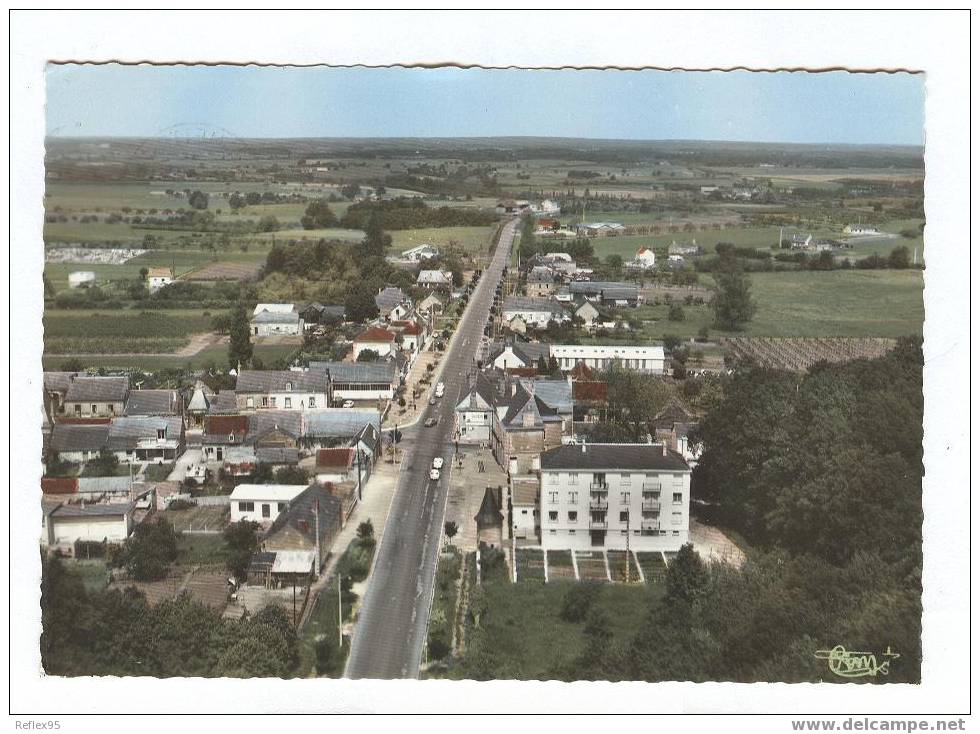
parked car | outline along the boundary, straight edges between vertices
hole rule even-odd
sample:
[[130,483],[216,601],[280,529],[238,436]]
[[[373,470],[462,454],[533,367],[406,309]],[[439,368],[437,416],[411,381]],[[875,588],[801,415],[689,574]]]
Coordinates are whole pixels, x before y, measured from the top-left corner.
[[432,464],[433,469],[439,470],[443,467],[444,461],[443,457],[434,457]]
[[432,427],[437,425],[440,421],[440,417],[428,417],[424,422],[424,427]]
[[438,481],[440,478],[440,473],[439,469],[434,468],[430,470],[429,475],[430,480],[434,481]]
[[343,403],[342,407],[346,409],[353,408],[355,403],[351,400],[347,400]]

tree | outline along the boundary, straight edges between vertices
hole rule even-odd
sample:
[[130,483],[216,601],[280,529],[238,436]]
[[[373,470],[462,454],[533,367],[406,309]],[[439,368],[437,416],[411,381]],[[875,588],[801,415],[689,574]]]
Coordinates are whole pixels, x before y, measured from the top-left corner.
[[308,230],[334,227],[338,225],[338,220],[330,208],[326,199],[318,199],[308,205],[300,221],[303,228]]
[[229,349],[229,364],[233,368],[245,367],[250,363],[253,355],[253,349],[250,336],[250,326],[248,314],[243,304],[238,302],[232,314],[229,332],[230,336]]
[[668,314],[668,320],[673,321],[684,321],[685,315],[683,308],[678,302],[670,306]]
[[665,350],[670,353],[677,349],[681,342],[680,338],[678,336],[671,334],[665,334],[662,339]]
[[299,466],[284,466],[277,469],[274,476],[276,484],[291,485],[309,484],[309,475],[304,469]]
[[451,540],[458,532],[458,523],[451,521],[446,521],[444,525],[444,532],[447,539]]
[[262,217],[259,221],[258,226],[258,231],[263,232],[272,232],[277,230],[280,228],[280,224],[277,218],[271,215],[267,215]]
[[168,521],[161,517],[151,521],[145,521],[137,526],[133,533],[125,542],[115,560],[115,565],[123,567],[133,579],[140,581],[155,581],[165,577],[170,563],[177,559],[178,551],[177,545],[178,535]]
[[570,585],[563,598],[559,615],[563,621],[573,623],[579,623],[586,619],[602,590],[601,585],[595,582],[584,581]]
[[721,256],[719,260],[719,265],[713,274],[716,285],[716,291],[713,303],[716,328],[732,331],[740,331],[753,316],[757,307],[751,297],[751,283],[734,256]]
[[86,465],[86,473],[92,476],[114,476],[119,466],[119,461],[117,455],[113,452],[103,447],[99,452],[98,456],[94,459],[89,460]]
[[372,538],[374,537],[374,530],[372,521],[368,519],[359,524],[357,528],[357,537],[362,540]]
[[367,283],[363,281],[353,283],[345,299],[345,309],[347,316],[351,321],[362,323],[377,317],[379,312],[375,299],[375,290]]
[[208,208],[209,199],[208,194],[196,189],[188,196],[188,202],[191,207],[198,210],[204,210]]
[[676,556],[671,562],[668,568],[665,580],[666,596],[671,600],[689,606],[693,604],[697,598],[704,593],[708,580],[707,570],[690,542],[681,547]]
[[147,267],[142,267],[139,272],[140,280],[145,282],[147,280],[149,271]]
[[357,250],[362,261],[368,258],[375,257],[383,259],[392,241],[392,237],[383,231],[381,215],[376,212],[371,214],[365,226],[365,236]]
[[359,362],[375,362],[379,361],[380,357],[379,353],[375,350],[369,349],[364,349],[359,352],[356,361]]
[[893,269],[908,269],[911,265],[911,259],[908,247],[904,246],[898,246],[891,251],[888,260],[888,266]]
[[251,559],[258,547],[258,539],[257,532],[259,527],[256,522],[240,521],[228,525],[222,533],[227,553],[227,559],[226,564],[229,571],[239,580],[244,580]]

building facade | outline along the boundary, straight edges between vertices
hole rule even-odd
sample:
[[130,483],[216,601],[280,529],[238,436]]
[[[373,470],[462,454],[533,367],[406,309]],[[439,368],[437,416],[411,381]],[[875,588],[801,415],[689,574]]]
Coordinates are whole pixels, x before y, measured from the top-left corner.
[[604,370],[614,364],[630,370],[654,374],[664,374],[665,354],[662,346],[598,345],[550,345],[550,355],[557,360],[560,368],[565,371],[570,371],[578,364],[582,364],[594,370]]

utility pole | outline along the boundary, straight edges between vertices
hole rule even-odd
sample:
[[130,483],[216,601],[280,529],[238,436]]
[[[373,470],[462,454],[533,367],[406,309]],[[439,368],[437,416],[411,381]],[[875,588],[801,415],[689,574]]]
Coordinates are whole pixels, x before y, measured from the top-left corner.
[[339,574],[337,577],[338,601],[338,643],[339,649],[342,649],[343,644],[342,617],[342,578]]

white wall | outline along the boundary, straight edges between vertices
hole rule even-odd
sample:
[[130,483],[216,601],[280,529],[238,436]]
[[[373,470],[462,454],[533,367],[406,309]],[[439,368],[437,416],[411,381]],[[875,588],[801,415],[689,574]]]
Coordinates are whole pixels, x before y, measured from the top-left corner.
[[129,516],[107,517],[67,517],[61,518],[54,516],[48,519],[53,525],[53,540],[56,545],[72,544],[77,540],[100,542],[105,539],[111,542],[122,542],[128,537],[131,525]]
[[[263,395],[245,395],[238,399],[240,408],[248,410],[253,409],[259,410],[264,409],[293,410],[297,411],[330,407],[327,393],[314,392],[310,393],[289,392],[285,393],[271,392]],[[263,405],[263,398],[268,398],[268,404]],[[315,402],[314,406],[309,405],[311,397]],[[249,400],[253,401],[250,405]]]
[[361,352],[365,350],[371,350],[377,352],[379,356],[383,357],[391,354],[393,344],[385,342],[386,343],[355,342],[353,348],[354,360],[356,361]]
[[252,324],[251,331],[253,336],[293,335],[301,334],[303,330],[303,321],[301,319],[296,323],[282,324],[272,324],[268,323],[256,324]]
[[[231,513],[230,518],[231,522],[249,521],[261,523],[272,523],[281,512],[285,510],[288,504],[287,500],[279,500],[265,499],[263,500],[230,500]],[[264,516],[263,505],[268,508],[268,516]]]
[[513,507],[513,536],[516,538],[522,538],[532,539],[536,538],[535,529],[536,526],[535,515],[538,509],[531,505],[515,505]]
[[665,357],[661,346],[593,345],[550,345],[551,356],[558,360],[559,367],[564,370],[571,370],[577,363],[582,362],[592,369],[606,369],[612,362],[617,362],[624,368],[648,373],[663,374]]
[[484,443],[490,440],[492,417],[492,410],[488,408],[484,410],[470,410],[456,411],[456,426],[460,443]]

